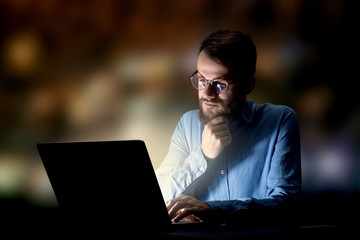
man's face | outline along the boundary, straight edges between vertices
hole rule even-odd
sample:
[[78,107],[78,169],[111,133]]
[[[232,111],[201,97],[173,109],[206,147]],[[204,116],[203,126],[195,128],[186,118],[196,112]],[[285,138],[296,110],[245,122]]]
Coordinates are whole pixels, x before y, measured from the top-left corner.
[[[227,92],[221,94],[217,93],[215,87],[208,83],[205,89],[199,89],[198,91],[200,110],[199,116],[200,120],[204,125],[208,122],[214,118],[218,116],[225,116],[231,119],[236,114],[240,111],[241,107],[245,100],[245,95],[239,94],[239,84],[237,83],[230,84]],[[230,72],[228,67],[221,63],[209,57],[202,51],[199,55],[197,65],[198,74],[208,80],[212,80],[217,79],[225,80],[230,83],[232,79],[235,80],[236,76]]]

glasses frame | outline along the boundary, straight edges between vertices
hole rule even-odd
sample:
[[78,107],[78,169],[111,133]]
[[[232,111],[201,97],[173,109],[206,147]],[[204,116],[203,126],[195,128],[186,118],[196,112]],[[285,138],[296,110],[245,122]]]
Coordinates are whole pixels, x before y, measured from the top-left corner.
[[[209,80],[204,77],[200,74],[201,76],[206,82],[205,86],[202,88],[196,87],[193,81],[193,80],[195,76],[198,72],[199,71],[195,71],[189,78],[194,88],[198,90],[202,90],[206,89],[209,83],[210,83],[210,85],[215,87],[217,93],[219,94],[223,94],[227,92],[229,88],[229,85],[233,84],[233,82],[224,82],[227,80],[217,79]],[[225,90],[226,91],[221,92],[217,87],[212,84],[215,82],[221,82],[221,83],[226,85]]]

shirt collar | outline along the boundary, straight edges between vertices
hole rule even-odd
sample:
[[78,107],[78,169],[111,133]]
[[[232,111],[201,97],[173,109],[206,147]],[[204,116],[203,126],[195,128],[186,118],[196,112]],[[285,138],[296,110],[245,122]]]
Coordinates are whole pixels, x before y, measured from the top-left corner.
[[248,99],[245,105],[241,115],[244,120],[249,123],[251,123],[253,120],[255,113],[256,108],[256,104],[252,101]]
[[253,121],[256,109],[256,105],[253,101],[249,100],[248,99],[242,110],[241,115],[238,119],[231,123],[230,126],[231,131],[233,131],[235,129],[244,121],[248,123],[252,123],[252,121]]

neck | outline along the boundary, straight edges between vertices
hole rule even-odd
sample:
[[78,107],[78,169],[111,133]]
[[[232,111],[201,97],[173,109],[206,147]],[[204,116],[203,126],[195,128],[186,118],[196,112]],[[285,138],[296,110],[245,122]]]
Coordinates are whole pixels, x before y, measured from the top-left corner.
[[227,114],[226,115],[230,123],[236,120],[240,117],[241,117],[242,112],[245,106],[247,101],[246,96],[243,96],[238,99],[234,101],[233,106],[231,108],[231,113]]

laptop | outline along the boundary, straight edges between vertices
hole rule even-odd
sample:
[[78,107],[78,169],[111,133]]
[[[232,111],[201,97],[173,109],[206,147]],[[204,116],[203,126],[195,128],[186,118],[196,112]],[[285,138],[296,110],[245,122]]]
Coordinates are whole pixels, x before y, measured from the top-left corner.
[[129,232],[130,234],[138,229],[143,232],[136,233],[149,234],[167,232],[174,229],[168,214],[161,191],[144,142],[140,140],[129,140],[127,141],[68,142],[54,143],[39,143],[37,147],[44,166],[60,207],[61,217],[56,223],[62,228],[67,226],[73,231],[79,229],[93,232],[95,228],[101,232],[111,233],[114,231]]
[[64,224],[69,226],[86,225],[100,226],[106,228],[116,226],[125,231],[135,227],[132,223],[146,222],[147,228],[154,232],[160,232],[168,230],[171,223],[144,141],[132,140],[130,141],[109,141],[85,142],[40,143],[37,145],[39,153],[53,189],[64,218]]

